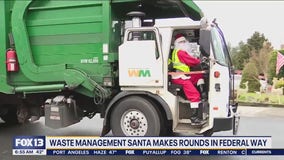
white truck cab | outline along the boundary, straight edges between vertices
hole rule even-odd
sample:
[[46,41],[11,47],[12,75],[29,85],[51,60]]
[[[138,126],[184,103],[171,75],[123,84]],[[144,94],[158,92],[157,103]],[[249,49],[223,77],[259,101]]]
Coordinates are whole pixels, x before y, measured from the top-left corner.
[[[125,32],[123,44],[119,46],[119,83],[122,92],[119,101],[112,111],[110,123],[114,135],[123,136],[151,136],[168,135],[168,133],[180,133],[201,134],[209,136],[218,131],[233,130],[233,134],[236,134],[239,117],[237,113],[237,103],[234,102],[232,93],[233,87],[232,70],[232,66],[224,37],[222,31],[218,28],[217,24],[210,24],[203,20],[201,21],[205,24],[156,26],[146,27],[140,26],[139,20],[135,19],[137,24],[133,24],[134,28],[128,28]],[[181,86],[170,83],[173,72],[168,62],[172,55],[174,38],[177,33],[182,33],[192,43],[192,51],[203,60],[200,67],[188,73],[182,74],[191,74],[200,73],[204,74],[206,85],[206,91],[208,96],[208,100],[202,103],[202,118],[206,123],[199,126],[192,125],[190,120],[191,112],[190,103],[185,97]]]

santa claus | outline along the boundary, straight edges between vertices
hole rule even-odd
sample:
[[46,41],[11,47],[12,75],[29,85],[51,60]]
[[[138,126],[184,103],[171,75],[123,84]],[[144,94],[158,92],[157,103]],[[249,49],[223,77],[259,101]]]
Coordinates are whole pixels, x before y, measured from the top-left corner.
[[[204,82],[203,75],[201,74],[194,74],[190,76],[189,75],[181,74],[173,74],[172,77],[172,83],[177,84],[182,86],[186,97],[191,103],[190,104],[193,114],[192,112],[191,120],[193,125],[199,125],[204,122],[202,116],[201,118],[202,113],[198,113],[198,112],[202,112],[202,105],[201,100],[206,100],[206,94],[204,90]],[[171,61],[172,61],[175,72],[190,72],[190,68],[201,64],[199,59],[194,57],[189,51],[190,47],[189,43],[185,37],[185,36],[181,34],[177,34],[175,37],[175,41],[174,43],[175,47],[172,53],[172,56]],[[202,95],[202,99],[201,99],[201,95]],[[198,87],[199,91],[197,89]]]

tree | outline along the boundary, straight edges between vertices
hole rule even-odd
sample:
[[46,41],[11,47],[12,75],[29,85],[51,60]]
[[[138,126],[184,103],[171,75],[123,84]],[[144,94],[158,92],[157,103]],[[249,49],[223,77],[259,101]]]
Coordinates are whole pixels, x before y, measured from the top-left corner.
[[241,41],[239,44],[239,46],[232,51],[236,51],[236,53],[232,53],[232,61],[235,67],[235,69],[243,70],[244,66],[248,61],[250,56],[250,49],[248,45]]
[[237,64],[239,64],[238,61],[237,57],[238,49],[237,47],[233,47],[235,48],[231,48],[230,52],[230,56],[232,61],[232,63],[234,67],[234,69],[240,70],[241,66],[239,65]]
[[255,92],[260,90],[260,84],[258,76],[261,74],[263,74],[265,78],[266,79],[267,79],[269,72],[269,64],[271,57],[273,49],[270,42],[266,41],[265,40],[262,47],[257,53],[256,49],[253,49],[251,52],[251,56],[249,59],[249,63],[246,64],[244,69],[243,72],[243,78],[241,84],[248,82],[248,92]]
[[270,42],[265,41],[262,47],[257,54],[255,50],[252,51],[252,57],[250,58],[253,63],[255,64],[259,74],[263,74],[266,80],[268,78],[269,68],[269,61],[270,61],[273,49]]
[[247,38],[247,43],[242,42],[242,41],[240,42],[238,47],[234,50],[237,50],[237,52],[232,54],[232,61],[235,67],[235,69],[243,70],[246,63],[248,63],[250,58],[251,57],[253,53],[258,54],[263,46],[263,43],[267,40],[264,35],[265,34],[261,34],[258,32],[254,32],[254,33],[248,40]]
[[256,50],[255,51],[256,53],[260,53],[259,52],[262,48],[263,47],[263,43],[266,41],[269,41],[265,38],[264,34],[260,34],[259,32],[254,32],[254,33],[251,38],[250,37],[247,41],[248,47],[249,45],[250,51]]
[[[243,74],[242,79],[240,86],[242,89],[247,81],[248,85],[248,91],[251,92],[259,91],[260,87],[259,79],[258,78],[259,74],[263,74],[264,75],[266,79],[272,80],[275,74],[275,72],[276,58],[272,56],[276,54],[272,54],[273,48],[270,42],[265,38],[264,34],[260,34],[259,32],[254,32],[254,34],[247,40],[247,44],[241,41],[238,47],[234,48],[230,51],[232,51],[231,57],[232,55],[232,61],[235,67],[235,69],[243,70]],[[274,75],[270,75],[273,71]],[[275,60],[271,61],[271,58],[273,59]],[[281,75],[281,70],[279,75]]]
[[259,74],[257,70],[256,64],[252,61],[251,61],[245,65],[242,75],[241,85],[239,85],[243,88],[244,85],[247,81],[248,83],[248,92],[253,92],[260,91],[260,87],[261,85],[258,79],[258,76]]

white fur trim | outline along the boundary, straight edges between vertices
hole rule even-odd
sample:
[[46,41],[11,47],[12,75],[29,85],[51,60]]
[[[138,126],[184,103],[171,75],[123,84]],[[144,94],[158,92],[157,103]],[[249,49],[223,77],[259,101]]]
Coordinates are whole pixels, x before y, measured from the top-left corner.
[[197,86],[203,84],[205,84],[204,79],[199,79],[197,83]]
[[175,40],[175,44],[181,42],[182,41],[186,41],[186,38],[182,36],[183,37],[180,37]]
[[191,104],[190,102],[190,107],[193,108],[199,108],[199,103],[201,102],[192,102]]
[[184,80],[189,79],[190,79],[190,76],[187,76],[182,74],[180,75],[172,75],[172,79],[180,79],[180,78]]

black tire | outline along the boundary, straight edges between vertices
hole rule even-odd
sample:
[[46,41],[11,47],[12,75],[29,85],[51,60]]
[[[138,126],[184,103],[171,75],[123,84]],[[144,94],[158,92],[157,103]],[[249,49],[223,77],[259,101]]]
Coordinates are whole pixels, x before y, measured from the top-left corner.
[[[166,115],[162,114],[162,111],[158,109],[156,109],[157,112],[160,118],[160,135],[158,136],[163,136],[165,137],[172,136],[174,135],[172,129],[172,121],[167,120]],[[149,100],[152,104],[153,106],[157,106],[159,105],[152,100],[150,98]],[[159,108],[158,106],[157,108]]]
[[160,135],[161,127],[161,120],[159,115],[152,103],[148,100],[141,97],[136,96],[132,96],[122,100],[117,104],[112,112],[111,117],[110,124],[111,122],[111,128],[114,136],[158,136]]

